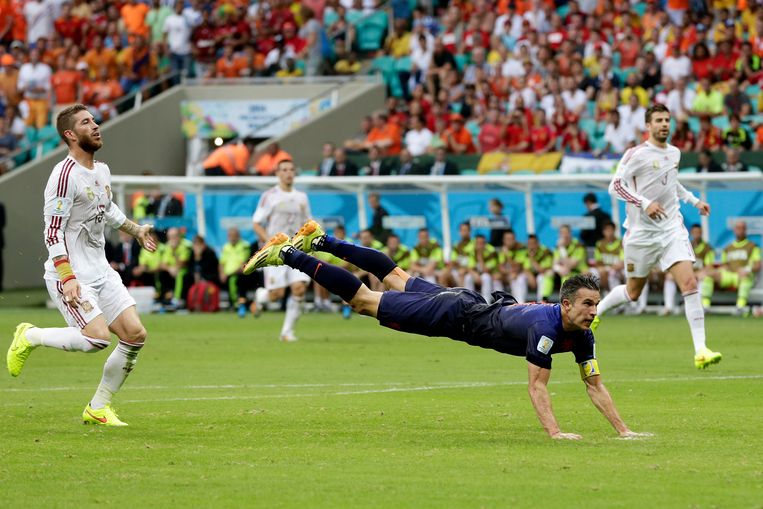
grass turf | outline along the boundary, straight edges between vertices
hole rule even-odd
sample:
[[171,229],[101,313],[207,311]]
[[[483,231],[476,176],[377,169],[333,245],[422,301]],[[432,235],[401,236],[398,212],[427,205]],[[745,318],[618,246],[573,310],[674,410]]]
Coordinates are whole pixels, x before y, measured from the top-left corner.
[[[701,373],[692,366],[690,337],[683,317],[606,317],[598,334],[597,353],[604,378],[625,420],[634,430],[654,432],[653,439],[622,442],[588,400],[571,354],[556,355],[550,390],[562,430],[583,434],[583,442],[550,441],[540,428],[526,393],[526,361],[446,340],[410,336],[382,329],[370,318],[306,315],[298,325],[299,343],[286,344],[276,341],[282,314],[240,320],[232,314],[143,317],[150,336],[136,368],[115,402],[122,418],[132,425],[122,430],[84,427],[78,418],[98,382],[105,354],[78,354],[38,348],[19,379],[1,375],[0,504],[7,507],[330,507],[544,507],[630,508],[635,507],[763,507],[763,433],[761,429],[761,322],[727,317],[708,318],[709,345],[724,352],[724,362]],[[0,302],[0,328],[6,349],[16,323],[24,319],[45,327],[63,325],[57,311],[8,307]]]

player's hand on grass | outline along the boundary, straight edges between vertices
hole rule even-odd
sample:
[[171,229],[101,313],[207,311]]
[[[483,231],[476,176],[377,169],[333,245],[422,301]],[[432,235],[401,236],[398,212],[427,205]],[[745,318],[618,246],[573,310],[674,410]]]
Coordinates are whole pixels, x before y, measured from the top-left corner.
[[551,434],[551,438],[557,440],[581,440],[582,436],[574,433],[570,433],[558,432],[552,435]]
[[638,440],[654,436],[653,433],[645,432],[636,432],[629,430],[621,433],[619,438],[625,440]]
[[65,283],[64,282],[63,289],[64,301],[69,304],[79,306],[80,302],[81,294],[81,288],[79,282],[75,279],[71,279]]
[[695,206],[699,211],[701,215],[710,215],[710,208],[709,204],[701,200],[697,202]]
[[666,217],[665,211],[661,204],[656,201],[652,201],[649,205],[646,210],[646,214],[651,218],[655,220],[660,220]]
[[152,226],[150,225],[141,225],[136,237],[140,246],[150,252],[155,252],[157,246],[155,240],[151,234]]

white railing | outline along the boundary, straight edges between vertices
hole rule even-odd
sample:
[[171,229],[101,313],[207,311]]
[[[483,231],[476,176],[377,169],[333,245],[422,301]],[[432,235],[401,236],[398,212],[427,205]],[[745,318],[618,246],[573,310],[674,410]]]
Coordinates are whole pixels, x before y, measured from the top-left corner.
[[[451,245],[451,221],[447,192],[452,191],[482,191],[509,190],[524,193],[527,233],[535,233],[535,219],[533,211],[533,192],[541,191],[566,192],[580,192],[607,189],[612,175],[599,174],[583,175],[562,175],[557,173],[540,175],[515,175],[450,176],[328,177],[306,176],[297,178],[297,187],[306,191],[351,193],[356,195],[359,212],[359,225],[362,230],[368,226],[368,219],[365,215],[365,194],[370,191],[391,191],[402,193],[421,191],[439,194],[444,248],[449,252]],[[203,193],[211,191],[244,192],[254,190],[263,191],[275,185],[278,181],[276,177],[252,177],[248,176],[222,177],[119,176],[112,176],[112,185],[119,204],[124,208],[127,203],[127,191],[139,189],[158,189],[168,192],[187,192],[196,194],[197,228],[201,235],[206,235],[206,224],[203,202]],[[689,189],[699,193],[701,199],[706,200],[708,190],[734,190],[763,191],[763,173],[714,174],[680,174],[680,181]],[[618,200],[612,197],[612,215],[614,223],[621,224]],[[701,216],[703,232],[707,240],[710,234],[708,216]]]

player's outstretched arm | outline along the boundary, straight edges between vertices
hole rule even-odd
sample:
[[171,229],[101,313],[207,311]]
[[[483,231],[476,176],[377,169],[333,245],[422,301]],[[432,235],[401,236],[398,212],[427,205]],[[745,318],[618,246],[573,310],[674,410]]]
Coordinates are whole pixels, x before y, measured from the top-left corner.
[[611,396],[601,380],[601,375],[593,375],[584,379],[589,397],[594,405],[607,419],[622,438],[634,438],[638,436],[646,436],[646,434],[640,434],[631,431],[619,415]]
[[551,371],[528,362],[528,390],[531,400],[542,426],[551,438],[558,439],[578,440],[582,438],[581,436],[573,433],[562,433],[553,413],[550,396],[547,389],[547,385],[550,378]]
[[152,226],[150,225],[139,225],[126,218],[118,229],[132,236],[137,239],[140,246],[150,252],[154,252],[156,249],[156,242],[151,234]]

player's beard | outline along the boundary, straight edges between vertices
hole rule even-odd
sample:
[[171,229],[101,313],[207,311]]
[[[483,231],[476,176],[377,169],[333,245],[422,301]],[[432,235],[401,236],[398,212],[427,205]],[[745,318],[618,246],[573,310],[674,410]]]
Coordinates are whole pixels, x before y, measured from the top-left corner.
[[661,133],[663,132],[657,131],[652,132],[652,136],[657,142],[662,143],[666,143],[669,136],[669,132],[664,134]]
[[88,153],[93,154],[103,146],[103,143],[101,139],[96,139],[91,136],[87,135],[88,136],[83,136],[78,139],[78,144],[82,150]]

